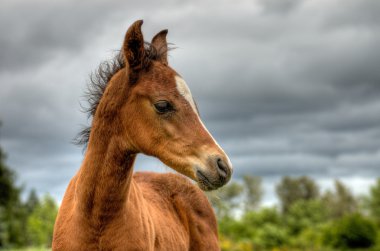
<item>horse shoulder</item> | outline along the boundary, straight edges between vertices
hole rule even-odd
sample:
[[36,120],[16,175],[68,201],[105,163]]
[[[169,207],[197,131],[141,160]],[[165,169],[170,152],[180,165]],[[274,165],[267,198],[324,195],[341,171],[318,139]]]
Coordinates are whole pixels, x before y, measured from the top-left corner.
[[76,184],[77,176],[74,176],[70,182],[67,188],[58,213],[55,224],[54,229],[52,250],[78,250],[77,243],[71,242],[77,238],[73,238],[84,234],[79,231],[78,226],[73,226],[75,214],[75,188]]

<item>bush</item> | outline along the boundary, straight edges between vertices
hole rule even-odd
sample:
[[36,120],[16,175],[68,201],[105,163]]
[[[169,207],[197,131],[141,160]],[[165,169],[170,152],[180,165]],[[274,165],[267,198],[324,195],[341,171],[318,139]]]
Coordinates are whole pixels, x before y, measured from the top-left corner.
[[222,235],[220,235],[220,243],[221,251],[252,251],[253,249],[253,244],[249,241],[241,241],[237,242],[230,239]]
[[266,224],[261,228],[257,230],[256,236],[254,236],[253,240],[254,246],[255,246],[259,248],[271,249],[284,246],[287,242],[288,237],[285,229],[276,225],[269,223],[267,224]]
[[281,217],[276,208],[266,208],[259,211],[252,211],[244,214],[242,218],[237,220],[237,219],[227,217],[223,218],[219,221],[219,229],[221,237],[221,244],[222,250],[252,250],[255,246],[255,250],[272,248],[284,246],[288,238],[287,232],[282,223]]
[[220,234],[225,236],[234,241],[239,241],[247,237],[247,226],[245,225],[241,222],[232,218],[228,217],[225,217],[220,220],[219,221],[219,226],[218,226]]
[[277,210],[277,209],[273,207],[274,208],[264,208],[259,211],[255,211],[247,212],[242,218],[242,223],[243,221],[245,225],[253,226],[255,228],[259,228],[266,224],[270,223],[276,225],[282,225],[282,221],[281,216]]
[[377,234],[376,231],[376,227],[373,222],[365,218],[359,214],[351,214],[353,215],[348,215],[332,223],[331,227],[325,229],[323,239],[324,243],[331,246],[335,248],[343,249],[352,248],[368,248],[373,247],[376,243]]
[[285,216],[286,224],[289,230],[292,235],[297,235],[305,229],[314,227],[325,220],[327,216],[325,207],[320,200],[299,200],[291,205],[288,211]]
[[[288,246],[293,248],[297,248],[296,250],[300,249],[301,250],[321,250],[325,251],[328,249],[322,249],[323,245],[322,241],[323,237],[323,231],[325,228],[325,224],[317,224],[317,225],[303,229],[298,235],[294,235],[290,233],[289,241]],[[290,249],[293,250],[295,249]]]

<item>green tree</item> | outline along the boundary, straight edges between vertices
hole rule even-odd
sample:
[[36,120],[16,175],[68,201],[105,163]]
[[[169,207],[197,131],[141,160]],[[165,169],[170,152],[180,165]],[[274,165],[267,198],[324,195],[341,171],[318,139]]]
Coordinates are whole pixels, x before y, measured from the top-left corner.
[[34,211],[37,206],[39,206],[40,202],[36,192],[35,189],[32,189],[29,194],[25,204],[25,208],[26,208],[28,214],[30,215]]
[[361,214],[355,213],[356,214],[347,215],[340,219],[334,221],[330,227],[325,229],[324,235],[323,239],[325,244],[329,245],[335,248],[341,249],[368,248],[373,247],[376,243],[376,238],[377,236],[375,224],[368,219],[364,218]]
[[269,249],[273,249],[277,247],[281,247],[287,244],[288,237],[287,233],[285,229],[275,225],[271,224],[265,224],[262,228],[258,229],[256,236],[253,239],[254,246],[260,248]]
[[27,233],[30,244],[38,246],[50,246],[52,239],[53,232],[55,219],[58,211],[58,207],[53,198],[48,195],[45,195],[41,202],[35,208],[32,213],[29,217],[27,223]]
[[325,193],[322,197],[322,201],[323,201],[327,209],[328,214],[330,218],[340,218],[347,214],[355,213],[358,209],[358,203],[355,197],[352,193],[348,187],[338,180],[335,180],[334,187],[335,185],[335,192],[329,191],[325,192]]
[[289,210],[285,216],[285,221],[289,231],[293,235],[298,235],[302,231],[307,228],[312,228],[325,221],[327,213],[323,203],[319,200],[298,200],[290,206]]
[[275,207],[271,207],[273,208],[262,208],[261,210],[257,211],[250,211],[243,215],[242,220],[246,225],[251,227],[255,229],[259,229],[260,228],[264,225],[269,223],[274,225],[278,225],[279,226],[283,224],[283,221],[281,215]]
[[5,248],[20,247],[29,244],[37,245],[44,244],[50,244],[57,207],[53,199],[49,197],[45,197],[42,204],[40,203],[35,191],[33,189],[30,193],[26,203],[21,202],[20,195],[23,189],[16,185],[16,178],[14,172],[6,166],[5,161],[6,156],[1,147],[0,148],[0,249]]
[[15,184],[15,176],[13,172],[5,165],[5,162],[6,156],[1,147],[0,148],[0,206],[6,206],[17,197],[18,193],[18,190]]
[[286,228],[283,221],[282,216],[276,208],[264,208],[258,211],[250,211],[245,214],[242,218],[240,224],[245,228],[239,233],[242,238],[250,240],[255,248],[262,249],[271,249],[275,247],[279,247],[284,245],[287,241],[288,237]]
[[376,220],[379,225],[380,223],[380,178],[378,178],[376,184],[370,188],[370,194],[368,200],[368,205],[370,212],[371,216]]
[[244,204],[244,208],[245,212],[247,212],[255,210],[258,208],[262,198],[263,193],[262,186],[262,182],[261,177],[245,175],[247,176],[243,176],[243,181],[245,193]]
[[234,243],[240,243],[246,245],[248,251],[253,249],[250,247],[261,248],[271,248],[285,244],[287,239],[287,232],[282,220],[281,215],[276,208],[264,208],[260,210],[250,211],[246,213],[239,219],[227,217],[220,219],[219,226],[220,235],[224,238],[229,240]]
[[25,244],[24,223],[23,219],[25,219],[25,211],[22,205],[20,198],[21,188],[17,187],[15,183],[15,175],[13,171],[6,166],[5,161],[6,156],[1,147],[0,148],[0,247],[3,247],[13,245],[20,246]]
[[287,176],[282,178],[281,182],[276,186],[276,192],[279,198],[282,210],[283,213],[287,213],[292,204],[299,200],[311,200],[315,199],[319,197],[319,188],[315,182],[311,179],[305,176],[303,176],[296,178],[292,178]]

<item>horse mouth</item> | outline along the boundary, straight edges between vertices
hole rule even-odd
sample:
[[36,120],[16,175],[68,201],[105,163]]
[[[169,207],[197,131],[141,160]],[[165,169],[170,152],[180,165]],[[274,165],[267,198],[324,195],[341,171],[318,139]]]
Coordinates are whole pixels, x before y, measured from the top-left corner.
[[201,189],[205,191],[209,191],[217,189],[218,187],[212,184],[208,178],[202,172],[198,170],[196,173],[197,179],[198,184]]

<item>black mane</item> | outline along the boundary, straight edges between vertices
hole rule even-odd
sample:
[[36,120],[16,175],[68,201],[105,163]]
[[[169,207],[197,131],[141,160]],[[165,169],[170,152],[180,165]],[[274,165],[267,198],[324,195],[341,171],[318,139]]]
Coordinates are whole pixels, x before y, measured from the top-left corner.
[[[104,61],[99,65],[98,69],[90,74],[90,80],[86,90],[84,96],[88,105],[82,107],[83,112],[87,113],[88,118],[91,120],[94,116],[96,112],[97,107],[103,95],[105,90],[108,83],[115,74],[126,66],[123,55],[121,51],[119,51],[114,58],[108,61]],[[152,61],[158,60],[172,48],[156,48],[149,43],[145,41],[145,53],[142,68],[144,69],[148,69]],[[81,130],[74,139],[73,143],[77,145],[84,145],[84,149],[86,149],[88,144],[91,130],[91,126],[87,126]]]

